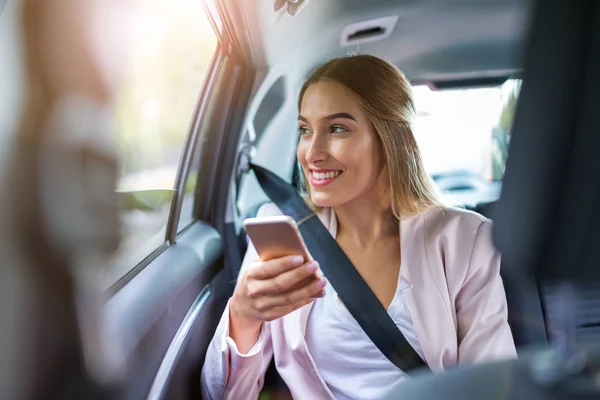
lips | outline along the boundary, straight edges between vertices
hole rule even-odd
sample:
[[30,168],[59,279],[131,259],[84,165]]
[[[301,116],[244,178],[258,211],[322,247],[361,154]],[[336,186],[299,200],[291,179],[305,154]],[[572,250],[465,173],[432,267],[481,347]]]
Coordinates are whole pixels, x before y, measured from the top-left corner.
[[312,186],[324,186],[329,184],[336,180],[343,172],[339,170],[310,170],[310,181]]

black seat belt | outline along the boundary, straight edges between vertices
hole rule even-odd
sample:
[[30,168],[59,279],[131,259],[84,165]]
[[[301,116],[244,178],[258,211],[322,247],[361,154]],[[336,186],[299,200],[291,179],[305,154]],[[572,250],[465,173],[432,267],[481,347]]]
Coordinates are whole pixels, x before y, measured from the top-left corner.
[[425,363],[417,353],[407,341],[390,316],[366,283],[343,251],[315,213],[306,203],[293,186],[283,180],[273,173],[259,166],[250,164],[262,188],[273,203],[277,205],[283,213],[293,218],[297,223],[306,245],[313,258],[318,261],[323,272],[336,291],[344,304],[370,339],[387,358],[405,373],[420,367],[427,367]]

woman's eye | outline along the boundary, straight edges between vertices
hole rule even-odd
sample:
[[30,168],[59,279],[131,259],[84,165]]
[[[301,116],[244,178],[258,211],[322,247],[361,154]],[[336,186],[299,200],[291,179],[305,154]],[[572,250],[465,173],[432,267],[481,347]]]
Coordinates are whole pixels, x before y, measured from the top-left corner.
[[298,128],[298,131],[301,136],[302,135],[310,134],[311,132],[309,128],[305,126],[302,126]]
[[333,133],[340,133],[347,132],[348,130],[347,128],[342,125],[332,125],[330,129],[330,132]]

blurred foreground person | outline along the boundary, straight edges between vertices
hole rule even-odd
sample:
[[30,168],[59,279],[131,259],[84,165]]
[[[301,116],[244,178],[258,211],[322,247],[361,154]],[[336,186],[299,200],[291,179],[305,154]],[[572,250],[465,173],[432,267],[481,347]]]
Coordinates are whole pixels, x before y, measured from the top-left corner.
[[86,270],[98,265],[118,246],[119,218],[115,189],[118,167],[112,141],[110,107],[119,79],[119,62],[123,60],[127,38],[121,24],[134,1],[66,0],[22,0],[19,8],[24,72],[24,102],[19,126],[6,168],[1,171],[0,186],[0,253],[2,260],[0,271],[0,399],[66,398],[112,398],[106,388],[115,383],[119,364],[108,350],[118,348],[101,330],[100,296],[86,280]]

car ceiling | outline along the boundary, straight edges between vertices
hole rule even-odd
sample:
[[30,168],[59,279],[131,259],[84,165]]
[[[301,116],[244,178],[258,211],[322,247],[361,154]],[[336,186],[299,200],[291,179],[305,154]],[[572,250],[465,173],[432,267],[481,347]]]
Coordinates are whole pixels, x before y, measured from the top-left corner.
[[[274,9],[274,0],[247,0],[239,3],[250,37],[257,66],[262,70],[284,65],[294,70],[301,79],[319,64],[329,58],[354,53],[371,53],[385,58],[400,67],[410,80],[427,82],[511,75],[520,70],[523,47],[531,0],[311,0],[297,16],[291,16],[283,10],[276,13]],[[344,26],[361,21],[397,14],[399,20],[391,36],[382,40],[345,47],[340,45],[340,36]]]

